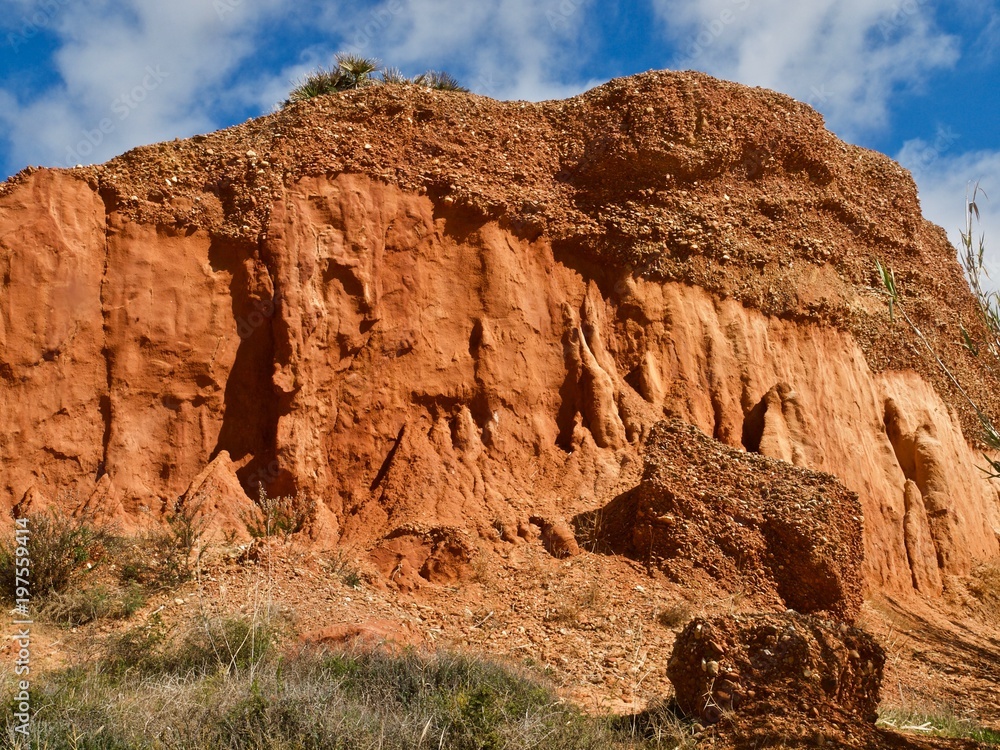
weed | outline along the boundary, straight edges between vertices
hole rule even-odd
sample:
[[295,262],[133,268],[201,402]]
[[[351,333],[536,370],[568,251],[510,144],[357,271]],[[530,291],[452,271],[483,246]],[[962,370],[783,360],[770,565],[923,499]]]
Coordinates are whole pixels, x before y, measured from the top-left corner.
[[109,638],[105,643],[101,669],[112,675],[131,673],[145,677],[153,677],[228,674],[254,671],[272,652],[280,632],[277,619],[268,613],[251,617],[238,616],[210,618],[201,618],[189,628],[173,635],[156,612],[145,625],[137,626]]
[[[977,182],[973,188],[971,198],[966,195],[966,225],[964,230],[960,232],[961,246],[959,256],[968,283],[975,297],[980,314],[989,336],[986,347],[996,361],[1000,363],[1000,291],[983,289],[983,280],[989,277],[984,261],[985,257],[985,235],[974,236],[973,218],[977,224],[980,220],[978,197],[980,193],[987,197]],[[972,341],[967,332],[963,328],[963,338],[968,349],[978,356],[979,346]]]
[[358,569],[346,551],[342,549],[338,549],[336,553],[326,562],[326,566],[330,574],[340,579],[343,584],[354,589],[360,588],[364,580],[362,572]]
[[943,737],[970,739],[990,747],[1000,747],[1000,733],[981,726],[970,718],[960,716],[948,706],[891,706],[880,709],[878,724],[906,732],[916,732]]
[[[28,544],[32,593],[39,603],[49,596],[66,590],[88,563],[96,562],[105,552],[111,536],[107,529],[96,525],[89,516],[75,517],[52,513],[36,513],[27,515],[27,527],[30,533]],[[12,541],[0,548],[0,584],[3,597],[10,597],[16,589],[15,547]]]
[[604,554],[611,552],[607,539],[606,529],[604,527],[604,509],[597,509],[576,516],[572,521],[576,538],[579,546],[589,552]]
[[[118,642],[116,664],[134,656],[140,660],[129,670],[111,669],[107,660],[64,670],[33,679],[33,702],[46,707],[33,722],[33,743],[45,748],[127,748],[182,747],[195,750],[213,748],[354,748],[358,747],[499,750],[542,747],[550,750],[679,747],[684,727],[674,733],[669,715],[655,713],[642,722],[587,716],[581,710],[558,699],[549,686],[527,672],[486,659],[443,653],[428,658],[409,652],[393,655],[380,652],[340,653],[309,651],[281,660],[268,651],[254,669],[177,671],[167,660],[144,660],[136,650],[165,651],[155,626],[134,638],[125,654]],[[12,715],[3,718],[6,737],[11,737]]]
[[72,588],[62,592],[55,592],[46,599],[39,613],[45,619],[69,627],[76,627],[99,619],[125,619],[130,617],[145,604],[146,598],[144,589],[139,585],[134,583],[124,588],[102,584],[81,588]]
[[[349,54],[336,54],[335,63],[331,68],[320,67],[297,83],[282,106],[324,95],[362,88],[373,85],[405,85],[420,86],[436,90],[468,92],[454,77],[447,73],[438,71],[429,71],[411,78],[407,77],[396,67],[380,69],[378,60]],[[381,78],[374,78],[374,73],[381,73]]]
[[114,551],[121,583],[137,583],[150,588],[171,588],[192,579],[199,567],[206,548],[202,542],[205,522],[198,514],[198,508],[181,508],[167,518],[166,525],[153,527],[134,537],[115,539]]
[[685,600],[680,600],[656,612],[655,619],[659,624],[668,629],[677,630],[683,627],[693,617],[694,613],[693,608],[689,602]]
[[572,625],[582,622],[588,613],[596,614],[602,611],[606,603],[606,595],[604,589],[599,582],[595,581],[585,587],[573,592],[566,591],[563,598],[554,608],[547,611],[545,621],[557,622]]
[[321,67],[301,80],[290,93],[288,99],[284,102],[284,106],[318,96],[360,88],[378,83],[371,75],[378,70],[378,60],[347,54],[336,54],[335,65],[330,68]]
[[175,673],[211,673],[221,670],[225,672],[252,670],[268,655],[277,640],[278,632],[276,621],[268,612],[261,617],[227,617],[203,619],[185,635],[178,647],[165,658],[166,668]]
[[[947,377],[976,414],[981,424],[983,440],[988,447],[995,451],[1000,451],[1000,431],[993,424],[991,420],[972,399],[919,328],[910,317],[901,303],[901,297],[893,270],[883,264],[876,258],[875,263],[877,273],[889,300],[890,321],[893,320],[895,310],[897,310],[925,347]],[[994,459],[984,454],[988,467],[983,470],[990,479],[1000,479],[1000,459]],[[981,310],[989,309],[989,300],[978,296],[977,302]],[[969,206],[975,206],[974,201],[967,204],[967,213],[972,210]],[[978,207],[975,213],[978,217]]]
[[167,641],[168,631],[158,612],[151,616],[146,624],[127,629],[110,637],[104,644],[104,654],[101,665],[102,669],[110,674],[119,675],[134,670],[143,673],[154,673],[162,667],[163,650]]
[[268,496],[262,484],[259,488],[258,506],[262,516],[244,517],[243,521],[251,536],[257,539],[269,539],[280,534],[287,540],[290,536],[303,530],[313,517],[315,509],[314,501],[299,502],[294,498],[289,496],[272,498]]
[[362,579],[360,573],[354,570],[350,570],[341,575],[341,580],[344,585],[356,589],[362,585]]
[[446,72],[436,71],[429,71],[412,78],[407,82],[413,85],[422,86],[436,90],[466,92],[470,91],[461,85],[455,78]]
[[688,750],[697,746],[697,741],[694,737],[694,723],[686,719],[674,700],[670,699],[654,702],[644,711],[628,716],[617,717],[612,723],[619,733],[625,734],[636,741],[644,739],[648,747],[668,747],[677,750]]

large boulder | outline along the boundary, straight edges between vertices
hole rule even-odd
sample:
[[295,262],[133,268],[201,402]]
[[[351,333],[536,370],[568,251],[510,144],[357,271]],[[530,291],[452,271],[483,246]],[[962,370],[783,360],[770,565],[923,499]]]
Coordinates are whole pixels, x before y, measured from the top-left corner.
[[875,721],[886,654],[868,633],[848,625],[790,612],[782,614],[740,615],[693,619],[676,639],[667,672],[675,688],[677,704],[685,713],[708,725],[722,720],[745,731],[762,723],[776,729],[781,725],[796,726],[832,727],[851,735],[851,727],[871,727]]
[[786,462],[726,447],[687,423],[674,419],[657,423],[646,440],[645,467],[640,485],[614,499],[607,507],[575,518],[578,529],[594,529],[598,545],[641,560],[679,583],[714,584],[805,613],[826,613],[850,621],[857,613],[862,601],[862,513],[858,498],[833,476],[793,466]]

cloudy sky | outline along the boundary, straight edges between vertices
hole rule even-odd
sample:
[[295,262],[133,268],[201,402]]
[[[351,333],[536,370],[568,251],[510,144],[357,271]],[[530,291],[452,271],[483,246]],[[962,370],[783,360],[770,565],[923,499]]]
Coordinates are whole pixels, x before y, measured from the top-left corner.
[[[498,98],[538,100],[572,95],[612,78],[652,69],[692,69],[789,94],[818,108],[833,131],[848,141],[887,153],[910,168],[919,184],[925,214],[955,235],[963,220],[966,184],[979,179],[1000,210],[1000,137],[998,131],[1000,72],[1000,0],[688,0],[384,0],[380,2],[317,0],[4,0],[0,35],[0,179],[30,164],[60,166],[103,161],[134,146],[221,128],[270,111],[298,78],[342,49],[374,56],[411,74],[430,68],[449,70],[475,92]],[[987,236],[1000,248],[1000,211],[985,203]]]

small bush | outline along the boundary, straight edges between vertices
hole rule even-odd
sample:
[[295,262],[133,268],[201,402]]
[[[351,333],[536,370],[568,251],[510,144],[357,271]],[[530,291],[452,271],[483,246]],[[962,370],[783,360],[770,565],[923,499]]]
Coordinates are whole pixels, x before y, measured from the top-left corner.
[[164,649],[167,643],[168,631],[159,614],[157,613],[150,617],[148,622],[110,636],[104,645],[104,654],[101,664],[101,670],[113,675],[120,675],[133,670],[141,674],[158,672],[162,669]]
[[101,584],[93,586],[53,593],[46,600],[40,611],[42,617],[52,622],[70,627],[80,626],[101,619],[122,619],[130,617],[145,604],[146,598],[144,589],[135,583],[124,588]]
[[276,619],[268,613],[260,613],[254,617],[236,616],[232,617],[202,618],[192,627],[179,633],[175,631],[173,637],[157,613],[147,624],[135,627],[110,637],[105,643],[101,669],[110,674],[130,673],[144,678],[151,677],[225,674],[252,671],[272,654],[279,632]]
[[258,504],[261,514],[253,517],[244,517],[243,521],[251,537],[265,539],[281,535],[287,540],[288,537],[305,529],[315,513],[315,505],[313,501],[300,501],[290,496],[270,498],[264,488],[260,485]]
[[606,603],[605,591],[600,582],[594,581],[583,589],[572,591],[565,591],[563,597],[552,610],[547,611],[545,619],[570,625],[576,625],[585,620],[588,615],[600,614],[604,610]]
[[655,617],[656,621],[661,625],[669,629],[681,629],[693,616],[694,612],[690,603],[686,601],[681,600],[657,611]]
[[403,83],[409,83],[413,85],[422,86],[435,90],[466,92],[470,90],[461,85],[455,78],[446,72],[438,71],[429,71],[413,78],[408,81],[403,81]]
[[348,550],[340,548],[328,558],[323,561],[322,565],[329,574],[337,578],[345,585],[351,588],[358,588],[362,585],[364,578],[362,572],[357,566]]
[[137,583],[152,589],[173,588],[193,578],[200,564],[205,549],[202,542],[205,521],[197,515],[196,508],[181,509],[166,519],[166,526],[156,526],[134,537],[116,539],[112,553],[117,565],[119,578],[123,584]]
[[[28,515],[31,606],[42,619],[74,628],[100,619],[127,619],[144,605],[149,591],[176,586],[192,577],[201,555],[201,526],[192,513],[178,513],[169,518],[165,527],[153,529],[136,537],[116,536],[109,528],[95,524],[91,518],[44,513]],[[10,543],[0,551],[0,583],[4,600],[11,600],[15,589],[14,546]]]
[[[47,596],[65,591],[89,562],[98,560],[106,550],[111,538],[107,530],[96,525],[88,516],[75,517],[52,513],[28,514],[27,520],[29,535],[28,546],[30,561],[30,585],[32,596],[36,603],[43,602]],[[12,539],[0,548],[0,596],[9,601],[13,596],[16,586],[15,546]]]
[[204,619],[188,632],[177,647],[164,658],[164,669],[180,674],[191,672],[198,673],[230,672],[252,669],[267,657],[276,641],[278,633],[275,621],[267,612],[254,618],[230,617]]
[[336,64],[330,68],[321,67],[304,78],[290,93],[284,105],[318,96],[360,88],[378,83],[372,76],[378,69],[378,60],[354,55],[339,54],[335,58]]
[[[347,54],[337,54],[335,58],[335,65],[329,68],[321,67],[309,74],[295,85],[282,106],[324,95],[362,88],[373,85],[410,85],[426,87],[434,90],[468,92],[455,78],[446,72],[436,71],[429,71],[411,78],[406,76],[397,68],[379,68],[378,60]],[[375,78],[374,73],[381,73],[381,78]]]

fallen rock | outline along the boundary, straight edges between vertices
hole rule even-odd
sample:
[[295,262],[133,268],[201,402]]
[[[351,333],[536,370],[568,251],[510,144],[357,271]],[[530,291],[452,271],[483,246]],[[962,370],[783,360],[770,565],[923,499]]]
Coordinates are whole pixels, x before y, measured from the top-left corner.
[[538,517],[531,517],[530,523],[541,528],[541,540],[546,550],[556,558],[563,558],[578,555],[580,551],[573,529],[568,522],[561,518],[549,519]]
[[426,584],[449,585],[460,583],[471,576],[474,551],[465,534],[459,530],[445,527],[426,528],[414,525],[399,528],[385,537],[369,554],[370,561],[391,585],[404,592],[409,592],[419,589]]
[[647,438],[644,475],[639,485],[597,511],[575,517],[576,529],[592,529],[599,547],[643,561],[652,568],[658,568],[678,583],[712,582],[728,590],[754,594],[763,600],[806,613],[826,612],[851,621],[861,605],[863,548],[861,510],[857,497],[832,476],[792,466],[786,462],[736,450],[711,439],[694,427],[675,419],[658,423]]
[[874,728],[886,653],[868,633],[856,628],[806,615],[787,613],[693,619],[677,637],[667,671],[676,692],[677,703],[685,713],[703,723],[712,725],[727,717],[727,724],[746,729],[764,723],[820,726],[839,724],[849,727],[866,724]]

